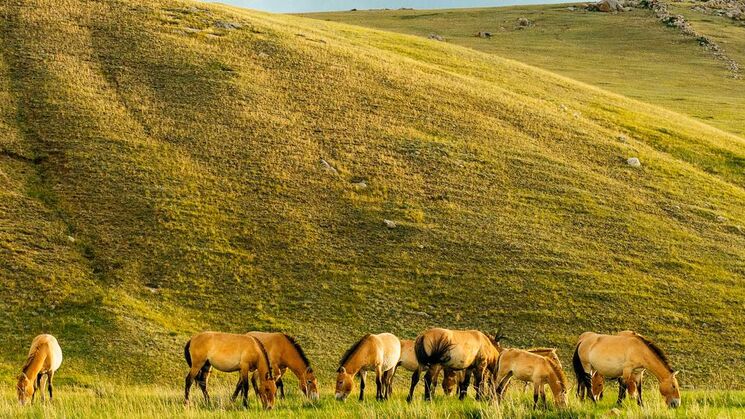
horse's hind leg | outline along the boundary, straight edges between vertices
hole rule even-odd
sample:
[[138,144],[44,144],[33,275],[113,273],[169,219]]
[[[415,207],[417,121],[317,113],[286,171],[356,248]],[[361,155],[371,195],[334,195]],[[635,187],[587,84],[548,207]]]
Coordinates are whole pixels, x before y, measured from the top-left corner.
[[537,409],[537,406],[540,393],[540,386],[538,382],[534,382],[533,401],[534,401],[533,408],[534,410]]
[[284,399],[285,398],[284,387],[283,379],[281,377],[276,381],[277,391],[279,394],[280,399]]
[[384,372],[383,372],[381,367],[379,365],[376,369],[376,400],[381,401],[383,400],[383,395],[384,391],[383,389],[384,383]]
[[206,360],[199,360],[200,362],[192,356],[192,366],[190,370],[185,379],[184,403],[189,405],[189,400],[190,390],[195,378],[199,373]]
[[545,410],[547,407],[547,403],[545,389],[545,385],[541,385],[541,389],[540,387],[541,392],[541,396],[543,407]]
[[420,370],[418,369],[413,372],[411,380],[410,390],[406,400],[410,404],[413,398],[413,394],[420,377]]
[[424,381],[424,400],[427,401],[431,401],[432,397],[432,392],[431,394],[432,386],[432,373],[431,375],[432,368],[429,368],[427,372],[425,373],[423,381]]
[[242,377],[241,377],[236,385],[235,389],[231,397],[231,402],[234,402],[235,400],[241,392],[243,388],[243,381]]
[[622,378],[618,378],[617,381],[619,385],[619,391],[618,395],[617,404],[620,405],[622,404],[626,396],[627,388],[626,384]]
[[211,365],[208,360],[201,369],[195,378],[197,384],[201,390],[205,399],[208,404],[210,403],[210,399],[207,386],[208,384],[208,379],[211,372]]
[[53,399],[53,382],[54,372],[52,371],[47,374],[47,385],[49,396],[50,403]]
[[459,388],[459,400],[464,400],[467,395],[469,385],[470,387],[471,376],[473,372],[470,368],[465,371],[465,376],[463,381],[460,383]]
[[643,406],[642,391],[642,380],[640,375],[638,382],[637,380],[637,403],[639,406]]

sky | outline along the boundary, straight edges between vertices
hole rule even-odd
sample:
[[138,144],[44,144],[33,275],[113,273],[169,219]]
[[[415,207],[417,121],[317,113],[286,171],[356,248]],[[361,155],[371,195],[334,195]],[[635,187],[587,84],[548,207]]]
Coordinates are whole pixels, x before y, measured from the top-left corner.
[[405,7],[419,9],[476,7],[550,3],[566,2],[567,0],[437,0],[217,0],[218,2],[248,8],[280,13],[290,13],[320,11],[334,11],[349,10],[353,8],[361,9],[371,9],[388,8],[395,9]]

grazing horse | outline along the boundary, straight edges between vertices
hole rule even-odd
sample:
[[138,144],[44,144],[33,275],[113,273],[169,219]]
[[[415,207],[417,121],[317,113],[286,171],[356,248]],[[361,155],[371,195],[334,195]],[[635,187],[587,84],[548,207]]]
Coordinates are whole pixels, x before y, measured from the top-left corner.
[[[413,392],[420,378],[422,372],[426,370],[426,374],[431,375],[432,391],[437,387],[437,382],[439,374],[439,370],[434,369],[430,370],[419,365],[416,356],[414,348],[415,340],[401,340],[401,353],[399,365],[408,371],[412,372],[410,391],[407,397],[407,402],[411,402],[413,398]],[[443,381],[443,390],[445,387],[445,381]]]
[[544,407],[546,406],[545,385],[548,384],[553,394],[555,402],[559,407],[565,407],[567,403],[567,381],[562,369],[552,358],[539,355],[525,350],[515,349],[506,349],[500,353],[495,381],[498,387],[496,391],[499,401],[503,398],[504,392],[512,376],[519,380],[534,383],[534,408],[537,407],[539,395],[542,399]]
[[392,392],[393,377],[401,355],[401,343],[395,335],[387,333],[367,334],[348,349],[341,359],[337,373],[335,395],[337,400],[344,401],[353,390],[353,379],[358,373],[360,377],[360,402],[364,399],[365,382],[367,371],[374,370],[376,374],[376,400],[383,400],[388,399]]
[[[222,372],[240,372],[240,380],[239,385],[243,394],[243,405],[248,406],[249,372],[258,371],[260,383],[260,387],[257,392],[263,407],[268,410],[273,408],[277,387],[274,379],[269,357],[262,343],[257,339],[251,336],[213,332],[203,332],[192,337],[186,344],[184,350],[185,359],[190,368],[185,380],[185,404],[189,405],[189,394],[191,386],[195,378],[205,398],[209,403],[209,395],[207,389],[207,380],[213,367]],[[238,396],[234,393],[233,400]]]
[[[33,400],[37,391],[42,387],[42,379],[46,375],[46,384],[48,389],[50,401],[53,397],[53,378],[55,373],[62,363],[62,351],[55,337],[47,334],[43,334],[35,337],[32,342],[27,359],[18,378],[17,387],[17,394],[20,405],[25,405]],[[43,399],[43,389],[41,398]]]
[[[465,377],[459,386],[459,397],[461,401],[466,397],[471,375],[474,375],[475,385],[478,389],[476,395],[477,401],[485,395],[485,377],[488,371],[495,375],[497,365],[497,361],[501,347],[499,343],[500,333],[494,340],[478,330],[461,331],[436,328],[427,330],[417,337],[415,344],[415,353],[419,364],[430,369],[438,367],[449,368],[455,370],[465,370]],[[431,401],[431,376],[424,375],[425,387],[424,400]]]
[[[584,400],[591,391],[596,400],[602,400],[604,395],[604,390],[606,378],[601,374],[596,371],[591,371],[591,386],[589,387],[583,382],[578,382],[577,390],[577,394],[580,400]],[[625,398],[626,394],[626,385],[620,377],[614,380],[618,382],[619,386],[619,390],[617,403],[621,404]],[[643,374],[639,374],[636,378],[637,398],[637,403],[642,406],[642,378]],[[587,338],[596,339],[598,335],[591,332],[587,332],[582,334],[578,340],[581,341]],[[623,331],[616,334],[620,336],[634,336],[636,332],[630,331]]]
[[[607,378],[620,378],[619,402],[622,401],[622,395],[627,388],[630,397],[637,398],[637,402],[641,405],[641,375],[646,369],[659,380],[660,391],[664,398],[667,406],[674,408],[680,406],[680,391],[676,376],[677,372],[672,369],[666,356],[663,351],[647,338],[634,332],[626,331],[615,335],[602,335],[589,332],[583,333],[580,337],[573,356],[573,367],[579,383],[587,388],[592,388],[592,373],[595,372]],[[590,392],[590,399],[596,402],[596,395]]]
[[[289,368],[299,381],[300,387],[303,394],[311,400],[315,401],[319,400],[318,384],[317,379],[302,348],[293,337],[283,333],[251,332],[246,334],[258,339],[265,347],[269,357],[280,398],[284,399],[284,387],[282,378]],[[256,383],[256,372],[252,378],[252,383],[255,390],[258,394]],[[237,396],[241,388],[239,380],[234,393],[234,398]]]

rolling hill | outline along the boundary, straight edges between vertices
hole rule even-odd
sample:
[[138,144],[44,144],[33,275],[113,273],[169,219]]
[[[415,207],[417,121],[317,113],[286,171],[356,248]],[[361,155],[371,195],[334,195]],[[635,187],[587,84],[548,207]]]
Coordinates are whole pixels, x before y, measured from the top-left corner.
[[[685,35],[677,28],[667,26],[657,19],[651,10],[639,8],[616,14],[588,12],[579,3],[473,9],[429,10],[383,10],[308,14],[304,16],[426,37],[432,34],[440,35],[448,42],[529,64],[635,99],[670,109],[743,137],[745,132],[745,80],[739,72],[735,77],[726,63],[701,46],[697,37]],[[701,2],[668,2],[670,14],[685,16],[694,31],[714,42],[741,67],[745,69],[745,25],[724,17],[699,12]],[[489,32],[493,37],[485,38],[474,36],[479,32]],[[518,25],[521,18],[530,21],[528,28]]]
[[[745,369],[745,319],[742,314],[745,291],[745,140],[684,115],[492,54],[422,38],[297,17],[273,15],[222,6],[178,1],[133,1],[16,0],[0,3],[0,287],[0,374],[9,380],[25,357],[28,343],[37,332],[55,333],[66,353],[64,380],[85,385],[98,378],[125,383],[181,383],[183,342],[199,330],[281,329],[296,335],[327,378],[345,347],[364,332],[389,331],[408,338],[430,325],[495,331],[502,324],[513,346],[556,345],[566,359],[578,333],[632,328],[653,337],[667,350],[685,385],[738,388]],[[631,156],[641,160],[641,168],[626,164]]]

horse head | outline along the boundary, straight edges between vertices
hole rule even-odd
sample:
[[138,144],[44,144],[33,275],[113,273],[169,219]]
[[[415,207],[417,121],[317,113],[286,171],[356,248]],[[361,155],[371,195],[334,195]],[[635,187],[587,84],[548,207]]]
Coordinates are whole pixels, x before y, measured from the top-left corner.
[[666,378],[660,380],[659,387],[661,393],[664,398],[666,403],[668,407],[672,408],[676,408],[680,406],[681,402],[680,388],[676,376],[679,371],[675,371]]
[[270,371],[267,371],[264,376],[260,376],[259,397],[261,401],[262,405],[265,409],[270,410],[273,408],[275,402],[275,398],[277,390],[276,382]]
[[351,373],[350,375],[342,365],[337,371],[337,375],[335,392],[335,396],[337,400],[341,401],[345,401],[351,392],[353,388],[353,377]]
[[31,401],[34,391],[33,385],[31,381],[26,375],[25,373],[21,373],[18,377],[17,388],[17,394],[19,402],[22,406],[27,404]]
[[315,401],[319,400],[318,382],[313,370],[309,365],[305,371],[302,378],[301,387],[304,393],[310,400]]

